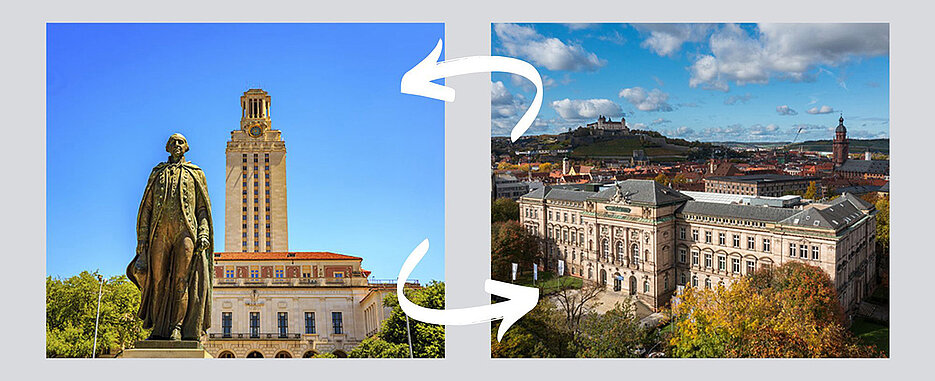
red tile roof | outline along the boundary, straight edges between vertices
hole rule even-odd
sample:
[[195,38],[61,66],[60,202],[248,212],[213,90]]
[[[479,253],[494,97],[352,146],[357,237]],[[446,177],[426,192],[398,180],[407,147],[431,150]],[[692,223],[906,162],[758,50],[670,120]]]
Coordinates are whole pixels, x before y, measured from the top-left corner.
[[362,260],[362,258],[358,257],[335,253],[327,252],[215,252],[215,260]]

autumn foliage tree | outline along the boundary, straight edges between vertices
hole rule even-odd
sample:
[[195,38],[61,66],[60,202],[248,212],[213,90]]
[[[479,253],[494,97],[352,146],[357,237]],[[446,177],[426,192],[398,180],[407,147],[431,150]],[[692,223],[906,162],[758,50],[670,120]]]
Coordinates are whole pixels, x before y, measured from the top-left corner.
[[873,357],[882,355],[870,347],[862,345],[844,326],[843,317],[832,281],[820,268],[797,262],[789,262],[771,271],[762,270],[753,275],[741,279],[728,287],[719,286],[715,289],[687,288],[669,313],[675,328],[668,342],[670,356],[678,357]]
[[511,264],[516,262],[521,269],[531,269],[537,257],[539,249],[539,240],[517,221],[496,222],[492,225],[491,240],[491,270],[493,278],[504,281],[509,281],[512,269]]

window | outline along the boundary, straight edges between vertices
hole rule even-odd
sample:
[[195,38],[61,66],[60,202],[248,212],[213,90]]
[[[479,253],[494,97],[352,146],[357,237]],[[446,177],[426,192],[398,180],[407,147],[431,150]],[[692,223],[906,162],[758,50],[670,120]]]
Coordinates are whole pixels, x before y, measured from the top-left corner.
[[705,288],[707,289],[711,289],[712,287],[712,283],[710,278],[706,278],[705,281]]
[[679,262],[682,263],[687,263],[687,252],[686,248],[679,248]]
[[310,265],[305,265],[301,266],[302,277],[304,278],[308,278],[312,277],[312,269]]
[[624,243],[621,241],[617,241],[616,247],[616,251],[617,261],[622,262],[624,261],[625,253],[624,247]]
[[693,275],[692,278],[692,287],[697,287],[698,285],[698,279],[696,275]]
[[548,214],[548,220],[552,220],[552,211],[549,211]]
[[740,236],[735,234],[733,235],[732,236],[732,246],[736,248],[739,248],[740,246]]
[[726,257],[722,255],[720,256],[718,256],[718,270],[721,271],[726,271]]
[[691,266],[698,266],[699,264],[699,252],[693,250],[691,254],[692,256]]
[[712,243],[712,232],[708,231],[706,231],[705,234],[705,242],[708,243]]
[[574,224],[575,222],[575,216],[573,213],[571,216],[571,223]]
[[222,334],[224,338],[231,338],[232,320],[232,312],[222,312]]
[[563,222],[568,222],[568,213],[563,213]]
[[796,248],[796,244],[794,243],[790,243],[789,246],[789,257],[793,257],[795,256]]
[[819,255],[819,247],[817,246],[812,246],[812,259],[815,260],[819,260],[820,256]]
[[225,273],[224,271],[225,276],[223,277],[228,278],[233,278],[234,276],[234,268],[232,267],[225,267]]
[[584,245],[585,240],[585,236],[583,232],[581,232],[579,237],[580,239],[579,243],[580,245]]
[[288,312],[278,312],[278,328],[279,338],[283,338],[287,337],[288,329]]
[[275,275],[274,273],[275,278],[284,278],[284,271],[283,266],[276,266],[275,271]]
[[680,284],[687,284],[687,281],[685,273],[681,273],[683,274],[680,274]]
[[650,291],[650,284],[648,280],[644,280],[643,287],[643,292],[645,293],[649,293]]
[[337,271],[333,273],[333,276],[336,278],[343,278],[344,276],[344,272],[342,271]]
[[746,261],[746,265],[747,269],[746,270],[748,275],[753,274],[755,270],[755,260],[748,260]]
[[705,253],[704,258],[705,269],[706,268],[712,268],[712,254],[710,253]]
[[770,239],[763,238],[763,251],[766,252],[770,252]]
[[755,250],[755,237],[748,237],[747,242],[747,249],[750,250]]
[[631,248],[632,254],[632,261],[633,265],[639,265],[640,258],[639,253],[639,249],[638,245],[634,244],[633,244]]
[[305,334],[316,334],[315,323],[315,312],[305,312]]
[[680,227],[679,230],[679,237],[680,239],[685,240],[686,238],[686,228],[684,227]]
[[259,270],[257,266],[251,266],[250,271],[250,278],[259,278]]
[[734,273],[738,273],[738,275],[741,271],[740,259],[738,258],[732,258],[732,272]]
[[342,312],[332,312],[332,316],[333,334],[343,334],[343,321]]
[[808,255],[808,246],[804,244],[800,244],[799,247],[799,257],[803,259],[807,259]]
[[718,244],[724,246],[722,245],[726,245],[726,234],[724,233],[719,233],[718,236]]
[[249,316],[250,324],[250,338],[259,338],[259,327],[260,323],[259,316],[259,312],[250,312]]
[[698,241],[699,239],[699,234],[697,229],[693,229],[692,232],[692,240],[694,241]]

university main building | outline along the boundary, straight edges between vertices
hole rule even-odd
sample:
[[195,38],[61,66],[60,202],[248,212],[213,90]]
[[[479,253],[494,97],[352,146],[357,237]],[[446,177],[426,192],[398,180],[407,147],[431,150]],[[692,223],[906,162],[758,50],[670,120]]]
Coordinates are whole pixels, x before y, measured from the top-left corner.
[[574,276],[599,283],[616,292],[632,295],[655,310],[667,304],[679,285],[713,288],[719,284],[728,284],[760,268],[779,266],[788,261],[798,261],[819,267],[829,274],[837,290],[841,305],[846,311],[855,308],[857,302],[870,292],[875,280],[875,206],[848,193],[828,203],[781,207],[752,205],[763,202],[739,203],[714,194],[694,193],[696,199],[650,180],[625,180],[597,192],[550,186],[540,188],[521,197],[519,201],[522,224],[532,233],[542,238],[540,265],[553,270],[561,266]]
[[286,148],[280,131],[271,128],[271,98],[264,90],[250,88],[240,99],[242,111],[240,128],[231,132],[226,151],[225,228],[225,252],[216,252],[211,326],[205,347],[213,356],[221,358],[310,357],[320,353],[332,353],[342,358],[364,339],[377,333],[381,322],[389,316],[390,309],[383,306],[383,296],[395,290],[395,284],[375,284],[368,281],[369,272],[361,267],[362,258],[330,252],[292,252],[288,248],[286,181]]

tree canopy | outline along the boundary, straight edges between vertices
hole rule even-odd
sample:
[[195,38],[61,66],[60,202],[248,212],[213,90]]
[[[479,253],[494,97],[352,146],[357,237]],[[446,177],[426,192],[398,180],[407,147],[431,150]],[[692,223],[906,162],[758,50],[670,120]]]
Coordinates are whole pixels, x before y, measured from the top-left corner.
[[519,221],[519,206],[517,202],[508,198],[501,198],[494,200],[494,201],[491,207],[491,223],[510,221]]
[[866,357],[881,355],[870,347],[859,344],[857,340],[845,327],[833,284],[828,275],[819,268],[799,262],[788,262],[772,270],[762,270],[749,277],[742,278],[728,287],[720,286],[714,289],[687,288],[672,309],[670,314],[674,327],[669,343],[668,353],[674,357]]
[[[409,351],[406,324],[406,315],[399,305],[398,298],[394,292],[384,297],[384,306],[392,308],[389,318],[383,321],[378,334],[365,340],[349,353],[349,357],[364,358],[404,358],[409,357]],[[419,358],[443,358],[445,354],[445,333],[444,326],[426,323],[409,318],[412,341],[413,356]],[[437,309],[445,309],[445,286],[443,282],[433,281],[428,286],[418,289],[405,289],[406,297],[415,304],[426,308]]]
[[525,227],[516,221],[496,222],[492,225],[491,240],[491,270],[493,279],[509,281],[512,269],[510,264],[517,263],[521,269],[531,269],[539,253],[539,239],[527,231]]
[[[84,270],[79,274],[66,279],[47,277],[46,294],[46,357],[91,357],[100,283],[96,275]],[[114,354],[122,349],[130,347],[137,341],[146,338],[147,332],[142,329],[142,321],[136,316],[140,303],[140,292],[124,275],[106,278],[101,299],[100,318],[98,334],[97,355]]]

